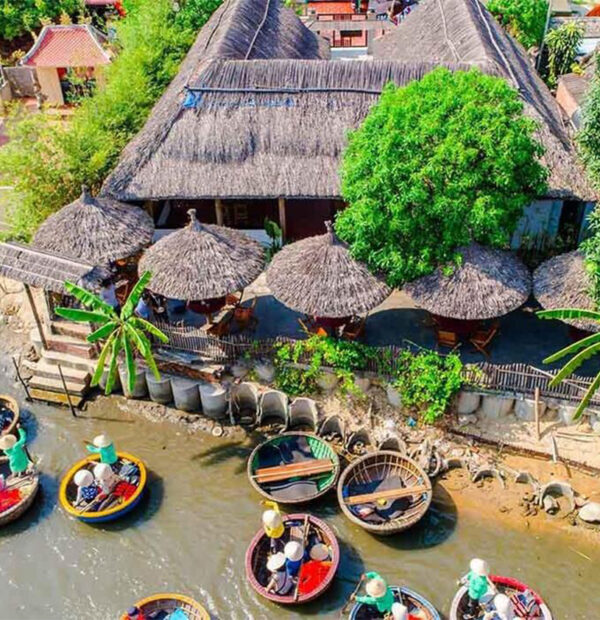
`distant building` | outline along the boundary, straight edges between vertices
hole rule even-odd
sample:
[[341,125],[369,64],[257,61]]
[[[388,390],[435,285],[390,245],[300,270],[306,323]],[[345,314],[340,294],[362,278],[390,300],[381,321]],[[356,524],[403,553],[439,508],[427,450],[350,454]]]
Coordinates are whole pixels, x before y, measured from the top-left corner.
[[47,103],[54,105],[64,105],[70,94],[71,83],[68,78],[71,71],[85,82],[92,83],[99,78],[98,68],[111,63],[110,53],[105,49],[106,39],[99,31],[88,25],[76,25],[50,25],[43,28],[33,46],[23,58],[21,64],[26,66],[35,67],[42,95]]

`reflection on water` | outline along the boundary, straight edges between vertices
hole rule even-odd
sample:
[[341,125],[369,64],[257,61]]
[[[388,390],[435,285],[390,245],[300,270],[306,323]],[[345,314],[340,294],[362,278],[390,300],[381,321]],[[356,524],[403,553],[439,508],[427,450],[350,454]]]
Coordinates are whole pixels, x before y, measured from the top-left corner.
[[[298,610],[280,608],[264,601],[247,585],[244,574],[244,555],[247,544],[260,524],[260,499],[246,480],[246,460],[259,435],[248,441],[215,439],[205,436],[190,436],[172,426],[148,423],[122,413],[113,402],[107,410],[95,406],[76,420],[67,411],[34,404],[35,417],[25,414],[26,428],[34,438],[30,450],[40,458],[43,491],[37,503],[24,519],[0,531],[0,620],[112,620],[136,599],[158,591],[180,591],[203,601],[217,617],[232,620],[311,617],[335,618],[364,570],[377,569],[393,583],[404,583],[425,595],[442,611],[447,613],[457,580],[474,554],[487,558],[495,572],[514,575],[543,592],[560,620],[597,620],[597,597],[589,596],[597,581],[595,567],[600,559],[598,552],[583,550],[593,561],[581,557],[569,548],[574,544],[555,535],[541,538],[514,531],[496,530],[497,525],[458,515],[450,496],[438,486],[431,511],[418,527],[396,537],[377,539],[350,523],[339,511],[333,493],[313,508],[316,515],[328,520],[339,538],[342,552],[341,570],[330,591],[320,599]],[[105,429],[120,447],[144,459],[150,471],[149,494],[136,511],[116,523],[91,526],[69,519],[56,504],[59,475],[84,454],[83,442]]]

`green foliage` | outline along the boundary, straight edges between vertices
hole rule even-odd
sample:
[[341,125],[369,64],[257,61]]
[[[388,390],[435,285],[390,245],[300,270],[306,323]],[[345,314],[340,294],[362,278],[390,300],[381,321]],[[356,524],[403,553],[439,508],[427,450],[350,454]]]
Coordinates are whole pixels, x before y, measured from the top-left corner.
[[60,124],[51,115],[43,114],[22,118],[15,114],[7,123],[11,141],[0,150],[0,181],[15,188],[9,210],[12,236],[26,240],[47,216],[78,196],[83,182],[96,191],[116,163],[123,148],[140,129],[153,105],[177,72],[180,62],[192,43],[198,30],[218,5],[221,0],[188,0],[184,3],[180,1],[176,11],[172,0],[129,0],[126,6],[129,12],[126,18],[115,23],[120,50],[114,62],[105,69],[105,87],[96,90],[94,96],[84,99],[68,124]]
[[71,308],[57,308],[56,313],[64,318],[78,322],[91,322],[99,327],[86,338],[91,344],[105,339],[92,380],[92,385],[98,385],[105,368],[106,360],[110,359],[108,376],[105,391],[107,395],[111,393],[116,381],[120,354],[123,350],[127,375],[127,385],[129,392],[133,391],[135,383],[136,367],[134,352],[136,348],[158,380],[159,372],[152,354],[150,341],[144,332],[148,332],[162,342],[168,342],[168,337],[153,325],[142,319],[135,317],[134,309],[150,279],[150,272],[145,272],[132,290],[119,315],[98,296],[70,282],[65,283],[66,288],[82,305],[91,309],[89,311]]
[[463,365],[458,355],[453,354],[442,356],[432,351],[425,351],[414,354],[405,350],[397,361],[398,366],[393,381],[393,387],[400,392],[403,406],[417,408],[421,418],[425,423],[431,424],[443,416],[447,410],[453,398],[461,388],[463,381],[462,373]]
[[390,83],[359,129],[351,133],[342,168],[342,193],[349,206],[336,217],[336,230],[339,236],[350,244],[354,257],[367,263],[372,270],[385,272],[389,285],[396,286],[428,273],[453,258],[456,248],[473,240],[492,246],[504,246],[509,240],[526,205],[545,191],[547,172],[538,160],[544,149],[533,137],[536,123],[522,115],[523,105],[517,93],[502,79],[486,75],[477,70],[453,73],[443,67],[400,89]]
[[64,14],[73,17],[83,14],[85,8],[83,0],[3,0],[0,4],[0,39],[10,40],[28,32],[38,31],[44,21],[55,21]]
[[576,137],[580,155],[586,167],[590,180],[597,189],[600,189],[600,54],[596,54],[596,65],[595,72],[582,107],[582,127]]
[[271,242],[266,253],[267,257],[267,261],[270,261],[273,257],[282,247],[282,229],[278,224],[269,218],[265,218],[264,223],[264,229]]
[[[600,352],[600,333],[594,333],[562,349],[542,361],[546,364],[552,363],[572,354],[571,359],[560,369],[549,385],[555,386],[568,377],[586,361]],[[566,308],[562,309],[546,310],[537,312],[537,316],[543,319],[557,319],[561,320],[576,319],[583,319],[600,322],[600,312],[580,309]],[[600,372],[599,372],[583,397],[576,410],[574,420],[579,419],[592,398],[600,386]]]
[[[339,381],[342,392],[362,396],[359,388],[355,385],[353,372],[367,369],[370,360],[380,361],[380,355],[378,350],[360,343],[314,335],[307,339],[297,341],[293,344],[278,344],[275,360],[275,364],[277,372],[275,381],[278,388],[293,396],[314,392],[317,388],[316,382],[321,372],[322,367],[332,368]],[[306,367],[300,368],[289,365],[298,364]]]
[[587,219],[589,236],[580,244],[580,249],[583,253],[585,257],[585,264],[591,283],[591,287],[588,293],[595,303],[596,307],[600,307],[600,210],[594,209],[589,215]]
[[584,30],[584,26],[582,21],[572,21],[564,24],[555,29],[550,30],[546,35],[545,42],[548,53],[547,76],[547,81],[550,87],[556,87],[559,77],[571,71],[576,59],[578,48],[583,38]]
[[487,4],[487,8],[504,27],[515,38],[527,49],[533,46],[539,46],[544,35],[544,31],[548,9],[548,2],[544,0],[490,0]]

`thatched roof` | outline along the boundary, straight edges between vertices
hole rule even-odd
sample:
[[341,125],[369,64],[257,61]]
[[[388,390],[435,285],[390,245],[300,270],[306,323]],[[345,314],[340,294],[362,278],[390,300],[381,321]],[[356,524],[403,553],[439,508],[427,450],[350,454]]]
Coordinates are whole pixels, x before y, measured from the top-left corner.
[[531,289],[531,276],[527,268],[513,253],[496,249],[488,248],[474,243],[466,247],[459,248],[458,252],[462,257],[461,265],[455,266],[451,275],[444,275],[445,267],[440,267],[432,274],[418,279],[406,285],[404,289],[417,306],[439,316],[465,320],[482,320],[502,316],[520,307],[528,299]]
[[189,209],[190,223],[184,228],[169,234],[145,251],[139,263],[138,270],[140,274],[147,270],[153,274],[149,286],[152,291],[169,298],[188,300],[201,300],[218,297],[243,289],[260,275],[264,267],[265,260],[263,247],[241,231],[215,225],[201,224],[197,221],[195,209]]
[[500,75],[518,90],[525,104],[525,113],[540,123],[538,137],[546,151],[543,161],[550,171],[549,195],[553,197],[574,197],[584,200],[595,199],[595,193],[591,188],[582,167],[578,162],[573,144],[559,107],[550,91],[534,68],[526,52],[519,43],[506,33],[480,0],[423,0],[399,25],[395,31],[375,41],[372,50],[375,58],[393,58],[414,61],[462,62],[478,67],[485,72]]
[[154,231],[154,224],[152,218],[140,208],[118,202],[108,197],[96,198],[92,197],[85,187],[80,198],[59,210],[44,221],[35,234],[33,244],[37,248],[54,253],[75,257],[96,265],[104,265],[112,261],[129,257],[137,253],[151,242]]
[[87,288],[96,288],[100,281],[109,275],[106,271],[91,264],[72,258],[46,252],[27,246],[16,243],[0,243],[0,275],[32,286],[58,293],[65,293],[64,284],[65,280],[78,284]]
[[[555,100],[530,63],[524,51],[499,26],[478,0],[425,0],[395,30],[374,44],[376,60],[350,61],[317,60],[326,57],[316,37],[272,0],[228,0],[201,32],[180,73],[155,108],[146,126],[128,147],[116,169],[103,186],[104,191],[122,200],[224,198],[301,197],[340,198],[339,166],[349,130],[357,127],[377,100],[387,80],[402,86],[442,64],[454,70],[466,70],[475,65],[490,74],[504,77],[519,89],[527,114],[540,121],[539,137],[547,152],[544,159],[551,172],[549,195],[588,199],[594,196],[577,161]],[[262,38],[262,30],[252,30],[266,13],[272,36]],[[258,32],[263,48],[246,47],[248,31]],[[242,21],[231,19],[234,11]]]
[[[592,284],[584,263],[584,255],[578,250],[556,256],[544,262],[535,270],[533,278],[533,289],[534,295],[544,309],[575,308],[579,309],[598,310],[589,293]],[[564,321],[586,331],[600,331],[600,325],[594,322],[573,320]]]
[[323,235],[313,236],[283,247],[275,256],[266,273],[267,284],[275,297],[285,305],[293,310],[312,316],[339,318],[366,313],[381,303],[391,292],[382,279],[377,278],[361,263],[351,257],[347,245],[336,237],[330,222],[326,222],[327,233]]

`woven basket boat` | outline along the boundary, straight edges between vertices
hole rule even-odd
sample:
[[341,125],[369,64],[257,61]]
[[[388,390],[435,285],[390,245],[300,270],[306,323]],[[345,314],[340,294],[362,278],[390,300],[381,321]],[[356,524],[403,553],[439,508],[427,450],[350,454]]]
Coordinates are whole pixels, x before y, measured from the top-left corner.
[[73,506],[73,502],[77,495],[77,488],[73,481],[75,474],[81,469],[86,468],[91,470],[100,459],[100,454],[93,454],[73,465],[62,479],[59,491],[59,501],[64,510],[69,514],[86,523],[98,523],[110,521],[117,519],[132,511],[141,500],[147,483],[147,471],[143,462],[136,457],[124,452],[117,452],[119,462],[128,461],[138,466],[140,471],[140,478],[135,491],[128,499],[119,504],[100,511],[90,511],[82,510]]
[[416,524],[428,510],[432,497],[432,488],[429,478],[422,468],[411,459],[396,452],[388,451],[378,451],[366,455],[354,461],[342,472],[337,488],[338,500],[344,514],[352,521],[370,532],[381,535],[391,535],[407,529]]
[[[210,616],[206,609],[192,598],[183,595],[170,593],[164,593],[151,596],[144,599],[134,605],[143,613],[144,617],[149,618],[153,617],[152,614],[158,614],[163,611],[166,615],[171,613],[180,608],[188,616],[189,620],[210,620]],[[121,616],[121,620],[129,619],[126,613]]]
[[282,538],[282,544],[289,541],[294,530],[304,530],[305,524],[309,525],[309,537],[314,536],[329,547],[331,560],[329,571],[317,587],[308,592],[295,596],[294,588],[288,595],[280,595],[266,590],[270,578],[270,574],[266,567],[267,562],[270,552],[270,540],[261,528],[253,538],[246,552],[245,560],[246,576],[252,587],[262,596],[276,603],[287,605],[304,603],[313,600],[325,592],[334,578],[340,561],[340,554],[339,545],[333,532],[325,522],[312,515],[304,514],[291,514],[283,516],[285,532]]
[[[0,513],[0,527],[19,519],[30,507],[33,503],[39,489],[39,473],[34,468],[31,472],[17,480],[18,488],[22,496],[20,502]],[[0,471],[7,479],[10,474],[10,470],[8,465],[9,459],[5,457],[0,457]],[[12,486],[13,480],[8,483]]]
[[[441,620],[441,616],[429,601],[417,593],[409,589],[402,586],[392,586],[391,588],[397,601],[405,605],[408,609],[408,613],[423,620]],[[360,603],[356,603],[353,607],[349,616],[350,620],[373,620],[385,617],[377,611],[374,607]]]
[[311,433],[297,432],[288,432],[269,439],[256,447],[250,456],[247,469],[249,479],[253,487],[266,498],[284,504],[297,504],[306,503],[322,496],[335,486],[340,470],[339,458],[334,450],[325,440]]
[[4,394],[0,394],[0,409],[13,414],[12,415],[12,420],[8,425],[3,428],[0,428],[0,435],[7,434],[12,434],[16,435],[16,427],[20,420],[20,410],[17,401],[11,396]]
[[[524,620],[553,620],[552,614],[549,608],[540,596],[525,584],[513,578],[491,575],[490,579],[497,589],[499,593],[503,593],[511,599],[520,593],[527,591],[531,592],[536,603],[536,609],[531,613],[527,615],[516,614]],[[452,603],[449,615],[449,620],[462,620],[465,612],[468,598],[468,591],[466,586],[461,586],[455,596]],[[482,613],[481,618],[484,617]]]

